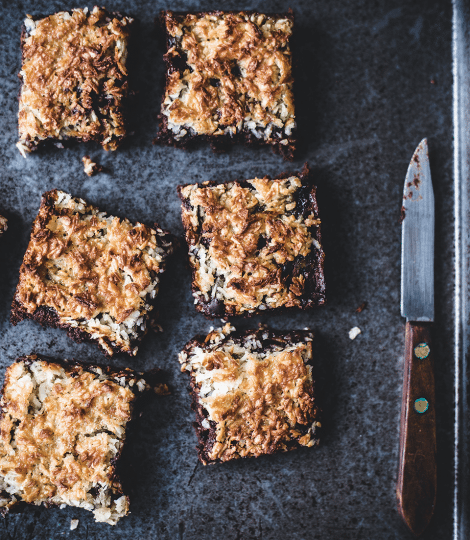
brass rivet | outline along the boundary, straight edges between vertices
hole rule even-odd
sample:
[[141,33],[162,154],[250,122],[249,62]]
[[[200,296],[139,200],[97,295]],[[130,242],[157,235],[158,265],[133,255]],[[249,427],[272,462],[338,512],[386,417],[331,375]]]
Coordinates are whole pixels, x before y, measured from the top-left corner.
[[416,357],[420,359],[424,359],[427,358],[430,352],[430,348],[428,344],[426,343],[419,343],[414,349],[414,353]]
[[415,411],[421,414],[425,413],[428,410],[429,406],[429,402],[424,398],[419,398],[415,400],[414,405]]

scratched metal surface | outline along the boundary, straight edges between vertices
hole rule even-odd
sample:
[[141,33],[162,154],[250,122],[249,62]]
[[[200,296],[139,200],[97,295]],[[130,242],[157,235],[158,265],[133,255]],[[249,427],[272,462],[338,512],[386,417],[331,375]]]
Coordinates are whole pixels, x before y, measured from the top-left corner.
[[[62,1],[3,2],[0,23],[0,212],[9,218],[10,228],[0,244],[0,363],[2,370],[21,354],[36,352],[93,362],[105,360],[94,345],[72,343],[61,330],[45,330],[28,320],[13,328],[8,321],[9,309],[22,258],[42,191],[58,187],[84,198],[110,212],[135,220],[158,221],[177,234],[182,234],[176,184],[195,181],[235,179],[298,169],[308,160],[317,178],[327,264],[328,305],[313,311],[235,321],[242,328],[264,321],[276,328],[312,327],[316,330],[325,426],[322,445],[316,449],[207,467],[198,466],[186,378],[178,371],[177,352],[194,333],[207,331],[212,324],[194,311],[188,274],[179,255],[162,291],[160,308],[165,333],[148,335],[135,359],[119,356],[110,362],[145,369],[158,366],[164,369],[173,395],[151,402],[129,444],[134,485],[131,495],[131,515],[114,527],[94,523],[91,513],[76,509],[46,509],[31,507],[0,522],[1,540],[65,538],[88,539],[260,539],[399,539],[409,537],[394,508],[404,333],[399,307],[400,271],[400,211],[403,182],[412,153],[422,137],[428,137],[436,200],[436,329],[439,489],[435,519],[423,539],[448,538],[452,529],[453,375],[452,363],[453,269],[452,105],[451,3],[401,0],[298,1],[293,5],[297,19],[297,109],[301,140],[295,162],[287,165],[269,151],[236,148],[225,154],[214,154],[205,146],[189,152],[152,146],[163,83],[162,53],[153,35],[153,17],[170,4],[140,0],[104,2],[107,7],[128,12],[141,20],[133,69],[139,94],[135,115],[135,135],[117,152],[109,154],[92,145],[42,151],[23,159],[15,148],[19,60],[19,32],[24,13],[45,14],[73,6]],[[87,152],[110,170],[90,179],[85,176],[80,159]],[[292,5],[289,1],[249,1],[242,6],[265,11],[283,11]],[[215,2],[178,1],[171,3],[172,9],[202,10],[217,7]],[[363,333],[350,342],[348,331],[358,325]],[[78,529],[69,531],[70,518],[79,518]],[[227,9],[240,7],[233,0],[222,4]],[[354,312],[364,301],[368,306],[360,313]]]
[[456,331],[454,347],[456,412],[455,417],[455,443],[454,539],[461,540],[468,538],[470,526],[469,485],[469,457],[468,453],[470,446],[469,395],[468,391],[469,371],[470,336],[469,332],[470,312],[470,185],[469,181],[470,169],[470,142],[468,138],[468,131],[470,123],[470,100],[467,89],[470,83],[470,72],[468,62],[470,55],[470,7],[466,1],[453,0],[453,41],[454,87],[453,97],[454,105],[454,150],[455,220],[454,224],[455,230],[455,327]]

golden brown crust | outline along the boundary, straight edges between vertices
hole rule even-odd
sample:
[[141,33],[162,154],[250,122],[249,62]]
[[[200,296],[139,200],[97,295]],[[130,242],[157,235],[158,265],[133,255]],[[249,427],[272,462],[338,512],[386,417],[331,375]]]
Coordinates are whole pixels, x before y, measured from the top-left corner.
[[126,133],[123,109],[128,93],[126,62],[128,42],[132,18],[115,16],[96,6],[90,13],[87,9],[74,9],[71,13],[61,12],[37,21],[28,16],[26,20],[22,46],[23,61],[20,76],[22,80],[19,110],[19,142],[17,146],[24,155],[45,139],[58,139],[75,138],[83,141],[96,140],[107,150],[115,150]]
[[234,137],[245,134],[264,143],[279,146],[294,147],[292,133],[295,127],[295,117],[290,42],[293,26],[293,14],[271,15],[248,12],[225,12],[217,11],[208,13],[182,14],[167,11],[162,13],[162,19],[167,33],[168,48],[165,58],[168,68],[166,89],[161,109],[167,137],[170,132],[175,142],[192,136],[223,137]]
[[97,367],[49,361],[34,355],[20,359],[7,368],[1,403],[0,434],[0,505],[7,509],[20,501],[37,504],[65,504],[84,507],[95,512],[95,519],[113,524],[128,511],[128,500],[122,493],[121,485],[116,473],[116,466],[125,438],[126,427],[131,418],[136,394],[149,388],[139,374],[131,371],[115,372]]
[[307,331],[283,334],[277,334],[262,328],[257,331],[250,331],[240,337],[233,333],[235,329],[228,324],[222,329],[214,330],[203,340],[197,338],[188,344],[179,358],[183,370],[190,373],[199,425],[197,429],[200,440],[200,458],[205,463],[259,455],[288,450],[298,446],[312,446],[318,443],[315,430],[320,426],[315,402],[311,363],[313,334]]
[[[298,175],[279,179],[257,178],[240,183],[236,181],[217,185],[188,185],[179,187],[179,194],[182,200],[182,218],[189,250],[189,258],[193,273],[193,287],[198,309],[211,316],[247,314],[262,310],[284,307],[308,307],[312,304],[324,303],[324,288],[322,271],[323,253],[320,243],[320,221],[315,199],[315,188],[304,183]],[[304,211],[300,198],[301,188],[308,189],[308,208]],[[219,304],[219,310],[214,311],[210,304]],[[311,272],[313,267],[317,270],[317,275]]]
[[39,213],[33,224],[30,241],[20,269],[20,277],[14,299],[15,310],[19,305],[25,316],[33,317],[39,308],[51,308],[57,315],[60,324],[79,329],[98,341],[101,346],[111,356],[114,350],[109,344],[130,354],[137,353],[132,343],[145,334],[147,319],[158,291],[160,275],[164,270],[166,258],[173,250],[170,236],[157,227],[153,229],[140,223],[133,224],[127,220],[107,215],[80,199],[75,199],[63,192],[54,189],[43,196]]

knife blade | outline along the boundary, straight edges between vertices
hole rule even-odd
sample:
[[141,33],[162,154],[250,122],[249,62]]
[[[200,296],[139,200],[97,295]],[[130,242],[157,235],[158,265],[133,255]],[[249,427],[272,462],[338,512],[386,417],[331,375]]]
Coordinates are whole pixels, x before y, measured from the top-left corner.
[[431,178],[427,140],[423,139],[416,149],[408,168],[403,192],[402,215],[401,303],[401,315],[406,317],[405,340],[404,376],[400,425],[400,442],[397,490],[397,501],[398,511],[411,531],[417,536],[423,532],[433,516],[436,499],[437,478],[434,374],[433,370],[434,354],[432,342],[432,324],[434,316],[434,196]]

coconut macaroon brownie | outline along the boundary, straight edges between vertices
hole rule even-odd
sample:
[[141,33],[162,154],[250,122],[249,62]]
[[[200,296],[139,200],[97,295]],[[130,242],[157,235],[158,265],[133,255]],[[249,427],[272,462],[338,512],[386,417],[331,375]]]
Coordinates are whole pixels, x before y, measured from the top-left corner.
[[270,145],[274,151],[287,159],[292,159],[295,147],[294,133],[296,126],[294,105],[291,46],[294,18],[292,12],[281,14],[265,14],[253,12],[231,12],[215,11],[204,13],[183,13],[163,11],[160,17],[160,23],[166,35],[166,85],[161,107],[160,126],[155,142],[183,147],[193,140],[202,139],[208,141],[214,149],[221,149],[237,141],[249,145]]
[[315,385],[312,373],[313,356],[312,351],[313,333],[308,330],[285,332],[271,331],[263,327],[243,333],[237,332],[228,324],[211,332],[207,337],[197,336],[187,344],[179,356],[182,371],[190,374],[190,389],[193,401],[192,407],[196,414],[195,428],[198,439],[197,449],[200,461],[204,464],[291,450],[301,447],[310,447],[318,444],[319,412],[315,396]]
[[182,217],[189,254],[189,261],[192,271],[192,287],[196,309],[211,318],[239,315],[247,316],[266,310],[295,307],[303,309],[325,303],[325,286],[323,270],[324,253],[321,243],[320,221],[316,197],[316,189],[311,180],[309,171],[306,165],[301,173],[272,179],[268,177],[218,184],[211,182],[178,186],[178,192],[182,202]]
[[137,345],[146,332],[146,326],[158,292],[161,274],[165,269],[167,257],[174,251],[173,237],[155,224],[153,228],[140,223],[133,224],[129,220],[107,215],[84,201],[58,190],[52,190],[43,195],[38,215],[33,223],[30,241],[21,266],[19,280],[12,304],[11,322],[15,325],[24,318],[33,319],[45,326],[65,328],[72,339],[78,342],[89,340],[97,342],[106,355],[112,356],[114,352],[124,352],[134,356],[137,352]]
[[[118,470],[121,454],[130,422],[135,411],[136,400],[153,386],[144,374],[127,369],[113,370],[108,367],[88,365],[31,355],[19,359],[7,368],[0,404],[0,512],[4,515],[15,505],[22,503],[81,507],[94,513],[95,520],[113,525],[129,512],[129,499],[123,492]],[[154,386],[156,393],[168,393],[165,385]]]
[[126,128],[124,115],[128,93],[128,78],[126,64],[130,31],[133,19],[95,7],[91,12],[87,8],[61,12],[36,20],[28,15],[24,22],[21,41],[22,47],[22,66],[19,76],[22,84],[19,99],[19,141],[16,145],[24,157],[41,143],[47,140],[59,141],[69,139],[99,142],[105,150],[115,150],[126,134]]

